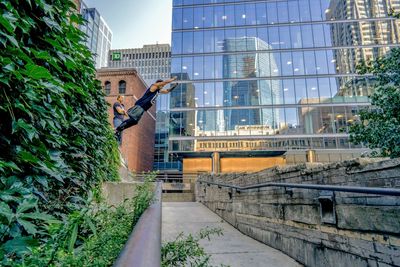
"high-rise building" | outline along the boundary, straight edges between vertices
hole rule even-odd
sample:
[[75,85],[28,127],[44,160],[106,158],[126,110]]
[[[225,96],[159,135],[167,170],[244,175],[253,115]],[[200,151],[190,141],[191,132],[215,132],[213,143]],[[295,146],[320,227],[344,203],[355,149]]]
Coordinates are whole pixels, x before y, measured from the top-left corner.
[[[397,46],[400,39],[400,20],[383,19],[373,20],[367,18],[378,18],[387,16],[388,9],[399,10],[400,6],[400,0],[385,0],[381,1],[375,0],[331,0],[326,16],[328,20],[358,20],[354,22],[346,24],[342,23],[331,23],[331,33],[332,45],[339,47],[355,47],[351,50],[334,50],[334,58],[336,69],[346,73],[354,73],[358,65],[363,62],[367,62],[382,56],[388,52],[392,46]],[[352,93],[358,95],[367,94],[359,90],[364,87],[358,86],[361,82],[357,78],[339,77],[337,78],[342,95],[351,95]]]
[[[368,77],[357,73],[354,67],[363,60],[385,54],[393,47],[399,46],[397,25],[398,20],[390,16],[391,10],[399,11],[398,0],[280,0],[236,1],[208,0],[173,0],[173,10],[171,72],[179,76],[181,84],[172,95],[158,103],[158,114],[164,114],[157,118],[157,124],[169,129],[163,136],[164,162],[183,162],[183,172],[214,171],[253,171],[278,164],[306,161],[306,150],[315,150],[317,162],[331,161],[345,159],[359,154],[364,148],[349,143],[348,128],[357,118],[360,109],[369,106],[368,96],[371,92]],[[189,87],[194,101],[182,99]]]
[[79,28],[87,35],[86,41],[86,45],[90,50],[94,57],[96,70],[107,66],[108,53],[111,48],[112,32],[107,24],[103,18],[95,8],[90,8],[83,2],[85,1],[80,1],[80,11],[82,15],[87,22]]
[[153,83],[156,79],[163,79],[170,78],[170,62],[171,50],[169,44],[157,44],[153,45],[144,45],[143,48],[119,49],[110,50],[109,57],[108,67],[113,68],[135,68],[144,80],[149,84]]

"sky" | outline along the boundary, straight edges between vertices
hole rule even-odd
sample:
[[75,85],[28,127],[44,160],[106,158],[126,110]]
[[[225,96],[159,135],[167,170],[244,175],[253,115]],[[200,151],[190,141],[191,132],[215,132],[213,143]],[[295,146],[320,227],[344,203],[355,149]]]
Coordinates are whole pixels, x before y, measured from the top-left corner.
[[127,48],[140,48],[145,44],[166,43],[170,43],[171,36],[172,4],[172,0],[83,0],[89,7],[93,7],[97,9],[108,25],[113,33],[112,44],[112,49]]

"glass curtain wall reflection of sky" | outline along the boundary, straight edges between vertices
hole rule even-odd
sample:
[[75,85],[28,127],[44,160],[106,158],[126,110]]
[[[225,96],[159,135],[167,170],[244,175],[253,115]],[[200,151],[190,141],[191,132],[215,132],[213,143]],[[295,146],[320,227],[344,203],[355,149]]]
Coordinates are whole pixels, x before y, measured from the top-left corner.
[[[372,60],[387,53],[393,47],[399,46],[399,21],[389,16],[390,10],[400,11],[400,0],[299,0],[269,1],[174,0],[173,5],[173,17],[171,74],[178,76],[182,83],[166,101],[158,103],[158,110],[164,114],[162,125],[168,128],[167,151],[174,153],[189,151],[280,150],[299,149],[349,149],[354,147],[348,142],[348,128],[357,118],[358,110],[369,105],[368,98],[373,80],[356,73],[356,66],[366,60]],[[166,153],[159,162],[171,160]]]

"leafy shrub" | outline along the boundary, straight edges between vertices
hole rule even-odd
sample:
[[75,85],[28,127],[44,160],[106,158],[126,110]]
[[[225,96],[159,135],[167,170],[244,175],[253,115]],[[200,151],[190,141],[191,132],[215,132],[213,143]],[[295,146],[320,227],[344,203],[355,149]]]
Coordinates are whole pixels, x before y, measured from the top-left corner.
[[24,266],[111,266],[114,262],[120,253],[135,225],[144,211],[148,208],[154,196],[152,181],[151,177],[147,177],[146,181],[135,188],[134,197],[115,208],[104,205],[90,205],[91,199],[87,200],[86,208],[72,212],[69,217],[65,225],[58,225],[54,227],[53,233],[46,243],[32,251],[34,252],[24,259]]
[[205,239],[210,240],[210,236],[215,235],[222,235],[222,229],[218,228],[206,228],[201,230],[194,236],[190,234],[186,236],[183,235],[183,233],[179,234],[177,238],[173,241],[163,244],[162,249],[162,266],[165,267],[188,266],[200,267],[201,266],[205,267],[210,266],[209,259],[210,261],[210,255],[207,254],[204,249],[199,243],[200,240]]
[[103,180],[117,180],[118,150],[107,120],[107,106],[99,82],[95,80],[95,70],[90,52],[83,44],[83,34],[76,26],[84,21],[74,10],[74,4],[68,0],[0,0],[0,69],[0,224],[0,260],[8,261],[20,259],[28,251],[27,247],[39,246],[51,236],[54,227],[66,218],[69,210],[67,203],[73,203],[76,196],[86,197],[90,191],[99,186]]

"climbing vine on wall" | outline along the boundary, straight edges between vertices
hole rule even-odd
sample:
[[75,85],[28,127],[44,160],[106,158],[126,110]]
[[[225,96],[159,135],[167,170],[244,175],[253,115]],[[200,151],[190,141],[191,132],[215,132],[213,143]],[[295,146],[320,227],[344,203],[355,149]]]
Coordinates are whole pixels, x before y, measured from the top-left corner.
[[104,180],[117,180],[118,154],[112,131],[107,122],[107,106],[99,82],[95,80],[95,68],[90,52],[83,43],[84,34],[76,27],[84,21],[77,13],[73,2],[66,0],[0,0],[0,74],[0,260],[6,258],[11,259],[21,257],[31,248],[39,244],[51,230],[49,226],[56,220],[62,220],[68,211],[67,204],[73,202],[76,196],[84,197]]

